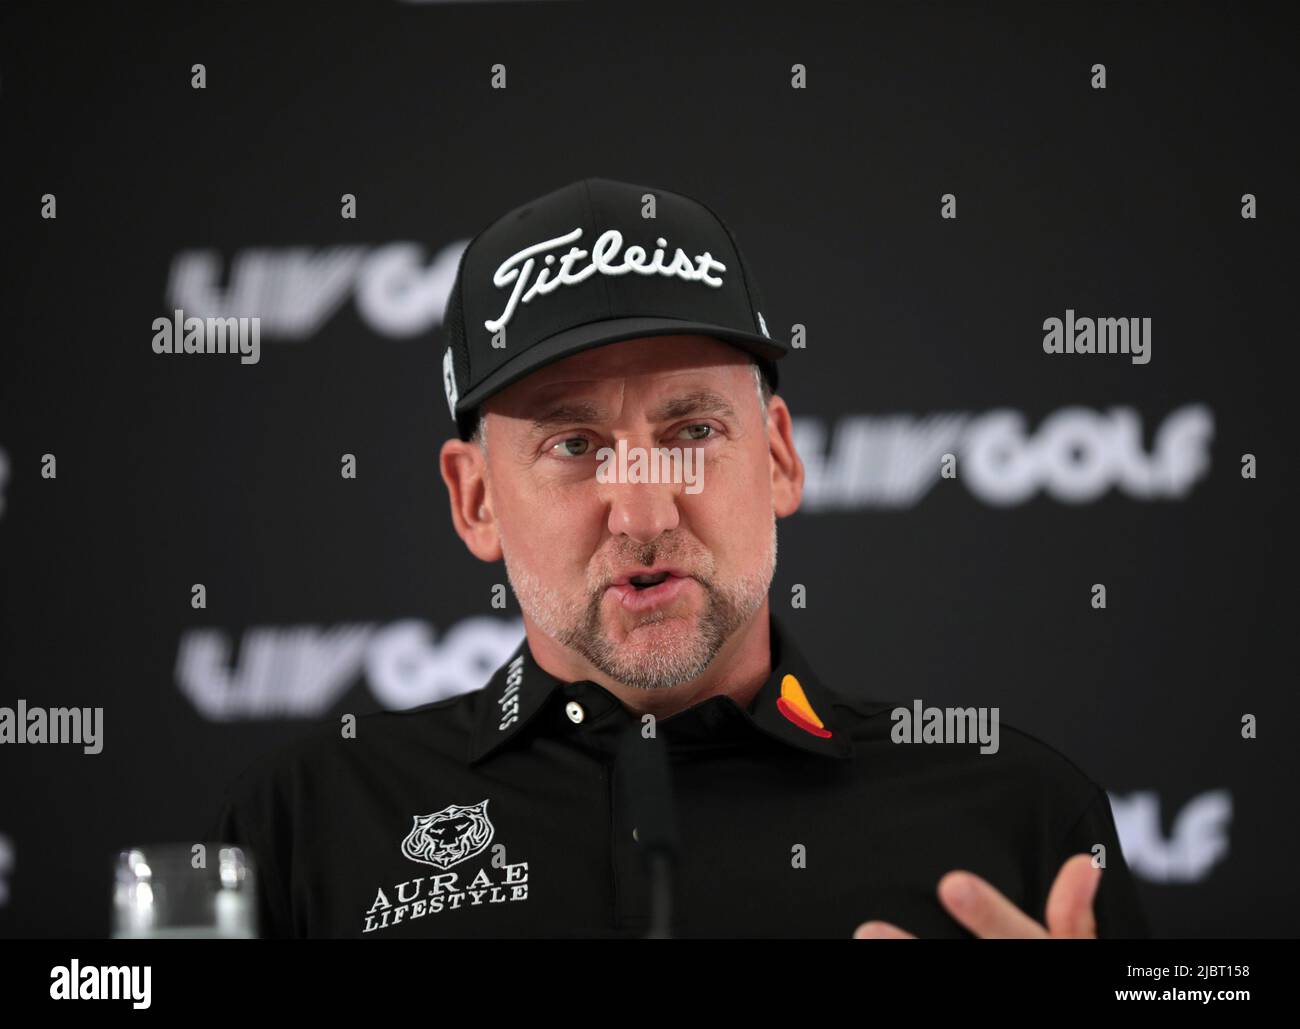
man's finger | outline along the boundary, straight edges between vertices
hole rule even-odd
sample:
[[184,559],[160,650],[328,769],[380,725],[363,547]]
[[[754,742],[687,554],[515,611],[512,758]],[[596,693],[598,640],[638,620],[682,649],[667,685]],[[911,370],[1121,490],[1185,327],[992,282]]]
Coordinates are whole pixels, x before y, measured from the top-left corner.
[[953,871],[944,876],[939,882],[938,893],[942,904],[956,920],[980,938],[990,939],[1005,938],[1048,938],[1047,930],[1023,912],[990,884],[972,873],[961,871]]
[[1102,869],[1093,867],[1092,858],[1087,854],[1077,854],[1063,864],[1049,893],[1045,915],[1048,930],[1054,938],[1089,939],[1096,938],[1096,926],[1093,904],[1102,873]]
[[913,935],[889,923],[878,921],[869,921],[861,925],[855,930],[853,938],[858,939],[917,939]]

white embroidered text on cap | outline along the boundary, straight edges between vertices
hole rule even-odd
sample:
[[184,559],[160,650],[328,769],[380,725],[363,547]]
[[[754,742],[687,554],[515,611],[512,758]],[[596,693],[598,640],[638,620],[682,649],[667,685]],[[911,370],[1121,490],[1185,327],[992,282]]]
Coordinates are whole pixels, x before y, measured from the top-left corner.
[[584,230],[580,227],[562,236],[536,243],[519,251],[502,262],[493,276],[493,284],[501,289],[513,281],[514,288],[504,311],[498,319],[485,321],[485,328],[494,333],[509,322],[519,302],[527,303],[538,294],[548,294],[561,286],[578,284],[598,272],[605,275],[621,275],[631,271],[646,275],[658,274],[691,282],[702,282],[715,289],[724,283],[721,278],[710,275],[710,271],[726,272],[726,266],[718,261],[707,251],[691,259],[679,247],[668,266],[663,265],[666,240],[659,236],[653,259],[647,264],[645,248],[638,245],[628,247],[620,264],[613,263],[623,242],[622,233],[614,229],[607,230],[598,237],[591,252],[591,263],[577,272],[572,271],[574,264],[588,255],[587,251],[573,246],[559,261],[559,273],[552,277],[549,266],[555,261],[555,255],[549,255],[535,282],[529,284],[535,264],[534,255],[558,248],[579,238]]

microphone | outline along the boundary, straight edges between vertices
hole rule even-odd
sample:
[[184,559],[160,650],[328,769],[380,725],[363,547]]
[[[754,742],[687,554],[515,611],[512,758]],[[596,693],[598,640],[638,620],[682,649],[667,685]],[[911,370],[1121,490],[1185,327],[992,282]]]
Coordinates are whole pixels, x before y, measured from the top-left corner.
[[629,728],[620,741],[617,768],[623,804],[636,830],[637,842],[646,859],[650,890],[650,925],[645,939],[672,939],[673,883],[674,866],[680,852],[680,847],[666,746],[657,736],[646,738],[641,735],[638,723]]

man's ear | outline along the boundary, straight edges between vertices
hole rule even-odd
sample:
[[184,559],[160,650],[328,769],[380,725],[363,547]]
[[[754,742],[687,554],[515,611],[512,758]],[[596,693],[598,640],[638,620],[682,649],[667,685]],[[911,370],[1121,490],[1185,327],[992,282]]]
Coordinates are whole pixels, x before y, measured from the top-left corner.
[[457,533],[474,556],[486,562],[500,561],[503,555],[495,520],[487,494],[486,461],[483,451],[477,443],[451,438],[443,444],[440,451],[440,470],[449,492],[451,515]]
[[773,508],[777,517],[785,517],[796,512],[801,502],[804,480],[804,467],[793,442],[791,415],[785,402],[778,396],[773,396],[769,402],[768,421],[768,436],[771,464]]

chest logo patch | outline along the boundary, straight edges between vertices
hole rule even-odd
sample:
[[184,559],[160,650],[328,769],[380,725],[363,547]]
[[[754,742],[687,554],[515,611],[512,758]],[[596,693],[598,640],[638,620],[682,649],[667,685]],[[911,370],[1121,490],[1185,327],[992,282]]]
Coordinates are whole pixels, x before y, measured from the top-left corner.
[[435,867],[438,872],[414,877],[385,888],[377,887],[373,901],[366,910],[362,935],[383,931],[405,922],[411,923],[449,912],[486,910],[528,899],[529,865],[527,861],[506,862],[503,845],[496,843],[492,857],[477,868],[446,870],[484,853],[496,834],[487,812],[488,799],[473,805],[451,805],[439,811],[413,817],[413,827],[401,845],[401,852],[407,859]]
[[801,685],[794,675],[786,674],[782,681],[777,706],[780,713],[796,726],[811,734],[821,738],[830,738],[832,734],[817,715],[809,702]]
[[406,858],[445,870],[479,854],[485,850],[493,838],[494,830],[486,811],[488,799],[477,804],[465,806],[452,805],[431,814],[414,816],[412,829],[401,845],[401,851]]

